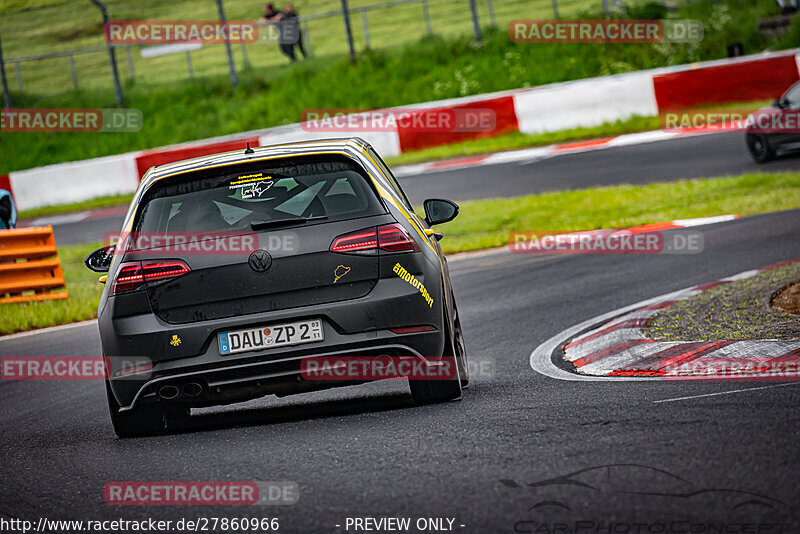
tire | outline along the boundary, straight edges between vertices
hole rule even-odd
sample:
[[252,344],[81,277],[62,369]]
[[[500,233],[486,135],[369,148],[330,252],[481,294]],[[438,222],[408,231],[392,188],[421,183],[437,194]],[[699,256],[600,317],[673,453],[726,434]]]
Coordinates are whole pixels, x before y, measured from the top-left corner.
[[[458,349],[452,350],[453,344],[448,336],[445,346],[444,356],[454,355],[453,360],[457,368],[457,378],[441,380],[408,379],[413,402],[418,405],[423,405],[460,399],[462,391],[462,377],[466,377],[467,384],[469,380],[469,371],[467,367],[462,368],[462,362],[466,363],[466,353]],[[456,318],[454,322],[454,340],[463,347],[463,338],[456,310]]]
[[161,402],[137,407],[130,411],[119,413],[119,406],[107,380],[106,389],[110,416],[113,428],[117,436],[121,438],[126,438],[155,435],[163,433],[177,421],[188,416],[188,409],[179,407],[169,407],[161,406]]
[[455,309],[454,334],[455,357],[457,361],[459,371],[459,375],[462,389],[466,388],[469,384],[470,380],[470,375],[468,359],[459,317],[457,309]]
[[764,163],[772,159],[775,155],[773,148],[771,147],[767,138],[764,134],[758,134],[748,133],[746,136],[746,143],[751,156],[754,161],[759,164]]

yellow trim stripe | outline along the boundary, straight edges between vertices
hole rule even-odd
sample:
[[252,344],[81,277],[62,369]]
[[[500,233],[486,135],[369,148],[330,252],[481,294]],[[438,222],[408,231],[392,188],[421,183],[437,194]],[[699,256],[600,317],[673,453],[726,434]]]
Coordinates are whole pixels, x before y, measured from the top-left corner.
[[[390,195],[381,187],[379,191],[383,197],[390,201],[405,217],[431,250],[436,254],[436,250],[430,242],[428,237],[417,220],[413,216],[402,204],[399,200]],[[365,147],[362,147],[363,154],[369,159],[372,164],[384,177],[387,181],[388,185],[388,178],[380,167],[366,151]]]

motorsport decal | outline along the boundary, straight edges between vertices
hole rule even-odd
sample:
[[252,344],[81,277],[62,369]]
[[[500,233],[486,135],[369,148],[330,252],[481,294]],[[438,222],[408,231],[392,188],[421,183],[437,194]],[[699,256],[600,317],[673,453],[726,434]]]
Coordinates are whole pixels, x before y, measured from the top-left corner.
[[424,285],[398,263],[396,263],[393,270],[399,277],[414,287],[418,289],[425,300],[432,309],[433,299],[428,292]]
[[333,282],[335,284],[339,279],[343,277],[350,272],[351,268],[347,266],[342,265],[338,265],[333,273],[335,278]]
[[269,176],[264,177],[262,173],[258,173],[235,177],[229,184],[229,189],[234,190],[241,189],[241,197],[243,200],[257,198],[261,197],[262,194],[271,188],[274,184],[273,177]]

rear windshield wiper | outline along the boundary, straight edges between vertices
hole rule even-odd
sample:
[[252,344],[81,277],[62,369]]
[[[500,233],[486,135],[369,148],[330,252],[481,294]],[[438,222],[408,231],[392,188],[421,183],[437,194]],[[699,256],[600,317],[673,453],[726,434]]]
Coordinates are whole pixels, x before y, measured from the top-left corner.
[[297,217],[280,219],[257,221],[252,221],[250,224],[252,230],[258,230],[267,228],[299,224],[327,219],[327,216],[313,216],[315,217],[303,218]]

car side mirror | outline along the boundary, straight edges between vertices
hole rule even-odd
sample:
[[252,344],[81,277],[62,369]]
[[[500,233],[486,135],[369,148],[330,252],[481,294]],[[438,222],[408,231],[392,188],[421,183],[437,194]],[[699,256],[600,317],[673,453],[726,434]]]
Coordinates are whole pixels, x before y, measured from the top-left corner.
[[454,219],[459,214],[459,208],[457,204],[451,201],[443,199],[428,199],[423,202],[424,211],[426,216],[425,221],[430,226],[448,222]]
[[109,245],[96,250],[86,257],[85,264],[90,270],[97,272],[108,272],[110,268],[113,259],[116,246],[114,245]]

